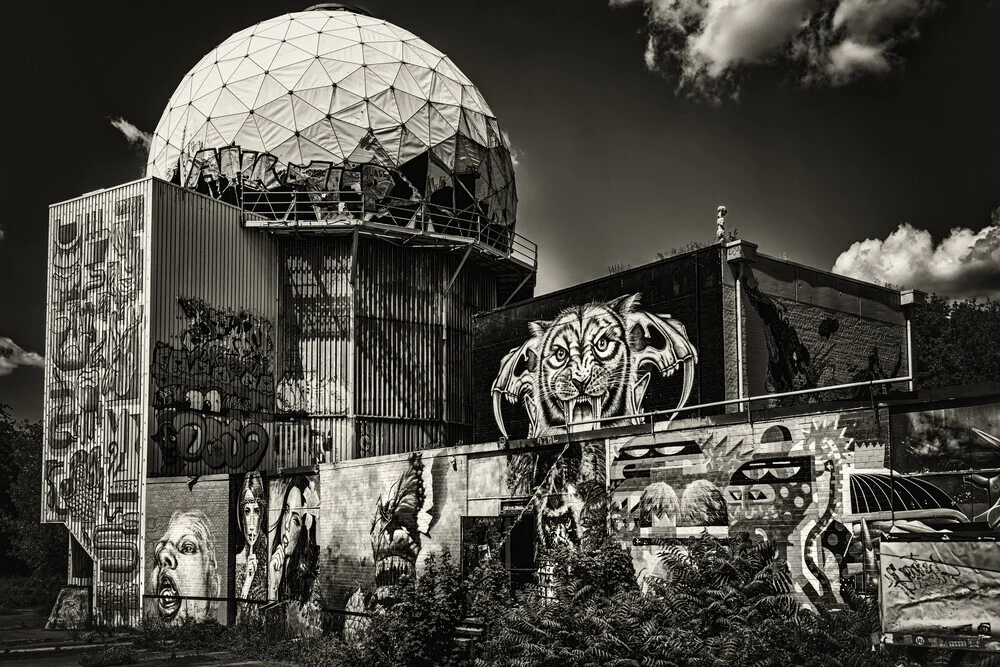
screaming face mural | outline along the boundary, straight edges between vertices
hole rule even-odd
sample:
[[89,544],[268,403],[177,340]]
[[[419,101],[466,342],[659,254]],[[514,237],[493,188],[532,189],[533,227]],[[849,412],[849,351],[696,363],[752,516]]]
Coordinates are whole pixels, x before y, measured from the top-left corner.
[[153,549],[154,564],[149,585],[157,599],[156,612],[161,620],[168,623],[180,623],[186,616],[196,620],[202,620],[213,614],[218,605],[217,599],[220,592],[219,573],[211,522],[203,512],[196,510],[176,511],[171,518],[166,530]]
[[683,383],[678,407],[684,406],[691,392],[697,355],[683,324],[667,315],[637,310],[640,294],[631,294],[603,303],[593,303],[564,309],[554,320],[532,322],[529,326],[532,336],[527,342],[509,352],[502,360],[500,371],[492,386],[494,416],[502,435],[507,436],[501,409],[503,398],[512,403],[522,402],[529,419],[528,437],[545,436],[555,428],[581,422],[621,417],[598,424],[580,424],[579,431],[634,423],[628,417],[639,413],[653,372],[666,376],[683,369]]

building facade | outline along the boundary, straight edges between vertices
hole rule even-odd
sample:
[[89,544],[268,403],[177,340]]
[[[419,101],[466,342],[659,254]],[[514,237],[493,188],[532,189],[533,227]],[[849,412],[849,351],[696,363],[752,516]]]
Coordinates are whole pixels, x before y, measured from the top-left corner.
[[[72,556],[67,589],[54,611],[53,624],[75,622],[60,610],[86,609],[95,623],[135,626],[145,614],[170,624],[188,617],[238,623],[276,613],[303,635],[345,631],[391,601],[391,587],[431,555],[449,549],[468,570],[486,550],[499,555],[517,581],[530,580],[546,548],[576,544],[600,520],[629,548],[641,580],[656,573],[656,552],[664,543],[705,532],[723,539],[742,531],[779,544],[803,601],[840,600],[842,588],[871,589],[877,540],[902,522],[985,535],[998,526],[997,387],[959,402],[928,403],[910,394],[909,311],[916,297],[761,255],[749,241],[720,243],[534,299],[535,248],[514,231],[515,196],[508,144],[478,90],[440,53],[394,25],[340,8],[320,8],[262,23],[230,38],[185,76],[158,127],[146,178],[50,206],[42,521],[67,525]],[[272,71],[258,72],[246,61],[257,49],[274,51]],[[259,113],[234,112],[229,97],[251,94]],[[307,61],[283,45],[317,50]]]

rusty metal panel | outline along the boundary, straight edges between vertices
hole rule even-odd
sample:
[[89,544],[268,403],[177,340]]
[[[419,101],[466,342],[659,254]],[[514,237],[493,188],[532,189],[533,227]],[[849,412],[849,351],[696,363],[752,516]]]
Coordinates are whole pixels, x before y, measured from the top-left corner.
[[277,317],[277,250],[273,238],[261,231],[244,229],[239,208],[161,181],[153,181],[153,252],[151,397],[153,413],[149,446],[149,475],[198,475],[270,468],[271,421],[275,410],[275,324]]
[[94,563],[94,619],[110,626],[138,624],[141,581],[141,523],[145,459],[142,434],[146,432],[148,377],[150,180],[142,180],[90,194],[50,207],[45,384],[43,454],[42,521],[64,523]]

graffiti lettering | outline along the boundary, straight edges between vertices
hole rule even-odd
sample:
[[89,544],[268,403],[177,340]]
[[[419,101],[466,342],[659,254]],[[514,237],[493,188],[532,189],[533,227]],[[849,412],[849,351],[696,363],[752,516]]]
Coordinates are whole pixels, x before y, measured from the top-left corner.
[[911,599],[917,596],[921,590],[930,587],[947,585],[958,582],[961,574],[958,570],[931,558],[925,561],[914,560],[909,564],[898,567],[894,564],[890,564],[884,569],[890,580],[890,588],[899,588]]
[[229,419],[191,411],[164,411],[160,415],[157,431],[153,438],[161,450],[164,472],[180,473],[186,464],[201,461],[214,470],[226,470],[230,472],[243,472],[256,469],[264,458],[270,439],[267,431],[260,424],[239,419]]

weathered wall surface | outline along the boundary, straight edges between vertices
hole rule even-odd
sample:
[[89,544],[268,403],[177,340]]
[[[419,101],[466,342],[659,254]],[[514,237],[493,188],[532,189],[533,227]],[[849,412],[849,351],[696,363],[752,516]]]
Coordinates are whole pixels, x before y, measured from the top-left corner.
[[777,543],[790,566],[797,590],[806,600],[840,601],[841,586],[873,591],[878,573],[875,546],[887,531],[989,534],[1000,529],[1000,460],[996,459],[1000,414],[995,397],[939,410],[922,406],[883,408],[878,414],[867,408],[741,422],[709,424],[659,433],[609,441],[613,529],[631,550],[640,579],[658,572],[657,554],[664,544],[706,532],[722,539],[741,532]]
[[145,180],[88,195],[50,208],[43,460],[42,521],[64,523],[95,565],[93,572],[95,621],[111,624],[135,624],[139,618],[142,491],[145,470],[146,392],[149,326],[148,295],[149,283],[150,181]]
[[[907,371],[906,328],[897,292],[760,256],[752,266],[752,279],[745,284],[743,295],[746,392],[751,396],[905,376]],[[778,404],[785,405],[837,398],[828,394],[786,399]],[[844,390],[839,398],[853,398],[860,390]],[[885,393],[887,386],[877,388],[876,393]]]
[[[682,401],[691,404],[721,400],[725,395],[725,355],[723,338],[720,249],[715,246],[481,315],[475,321],[473,372],[476,442],[496,441],[504,432],[511,438],[541,436],[558,430],[568,422],[622,416],[605,426],[631,422],[627,417],[638,412],[676,408]],[[690,381],[690,393],[685,397],[685,381]]]
[[147,499],[145,533],[145,577],[144,610],[147,615],[168,624],[179,624],[187,617],[195,620],[213,619],[226,623],[229,613],[231,560],[229,527],[230,521],[230,483],[228,475],[209,475],[193,481],[186,478],[151,478],[147,483]]
[[271,467],[274,456],[272,422],[275,406],[275,323],[277,315],[277,254],[274,240],[256,230],[242,230],[240,209],[166,183],[153,180],[153,286],[151,296],[151,419],[148,468],[150,476],[238,472]]

